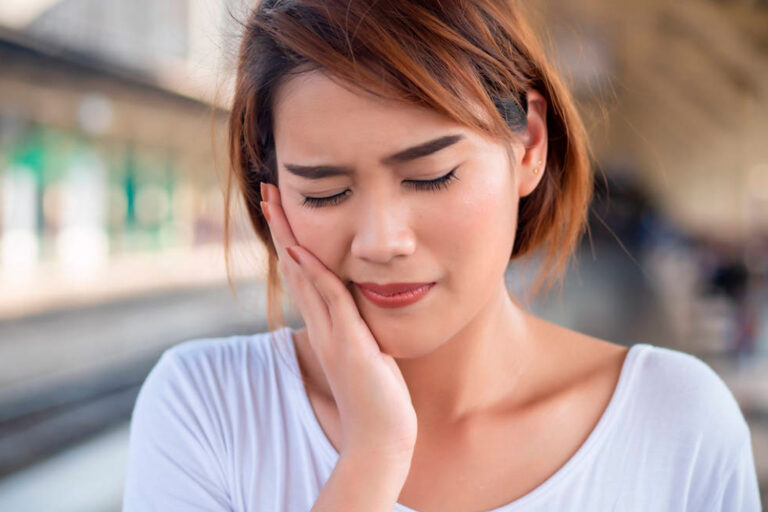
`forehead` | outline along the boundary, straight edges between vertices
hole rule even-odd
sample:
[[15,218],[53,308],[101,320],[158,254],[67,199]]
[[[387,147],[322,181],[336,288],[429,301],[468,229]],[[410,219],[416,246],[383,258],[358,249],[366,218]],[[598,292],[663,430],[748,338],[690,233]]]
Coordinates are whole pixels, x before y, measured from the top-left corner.
[[347,158],[354,161],[363,149],[372,160],[413,143],[430,139],[444,132],[463,133],[469,140],[476,137],[471,130],[432,110],[400,102],[378,98],[353,87],[339,79],[331,78],[321,71],[314,70],[292,77],[278,88],[274,105],[274,135],[278,155],[290,155],[291,159],[297,158],[328,159],[338,160]]

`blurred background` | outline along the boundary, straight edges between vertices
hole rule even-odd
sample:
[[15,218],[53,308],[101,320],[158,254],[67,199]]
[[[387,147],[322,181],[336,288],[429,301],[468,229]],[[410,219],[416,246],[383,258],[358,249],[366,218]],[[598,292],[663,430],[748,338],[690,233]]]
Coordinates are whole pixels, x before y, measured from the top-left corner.
[[[120,511],[131,412],[140,384],[163,350],[187,338],[265,332],[264,254],[238,212],[233,233],[233,290],[226,282],[222,244],[226,117],[238,34],[249,3],[241,0],[3,0],[0,4],[0,511]],[[642,342],[684,351],[705,360],[729,386],[749,422],[764,503],[768,489],[768,12],[766,0],[627,0],[619,4],[606,0],[537,0],[530,3],[556,60],[574,91],[595,145],[598,170],[588,233],[561,293],[539,298],[531,305],[534,312],[559,324],[627,346]],[[532,272],[512,264],[508,270],[508,288],[521,295]]]

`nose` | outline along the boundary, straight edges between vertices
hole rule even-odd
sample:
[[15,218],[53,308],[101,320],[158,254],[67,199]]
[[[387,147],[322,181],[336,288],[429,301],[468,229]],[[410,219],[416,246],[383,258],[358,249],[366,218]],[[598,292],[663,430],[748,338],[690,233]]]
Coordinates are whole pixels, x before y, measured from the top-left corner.
[[354,222],[355,232],[351,248],[352,256],[378,263],[387,263],[397,256],[411,255],[415,249],[415,237],[408,224],[409,210],[390,197],[383,194],[373,194],[379,196],[378,199],[373,198],[367,201]]

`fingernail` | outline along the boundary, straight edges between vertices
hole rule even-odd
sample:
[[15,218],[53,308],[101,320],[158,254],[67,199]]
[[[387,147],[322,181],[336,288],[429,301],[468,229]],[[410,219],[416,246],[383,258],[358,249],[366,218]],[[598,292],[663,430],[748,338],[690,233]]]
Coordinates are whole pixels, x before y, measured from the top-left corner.
[[265,182],[260,182],[260,187],[261,195],[263,199],[269,201],[267,187]]
[[268,203],[264,201],[261,201],[260,204],[263,214],[269,224],[270,221],[270,217],[268,207]]
[[301,265],[297,251],[294,248],[294,246],[290,246],[292,247],[287,247],[286,249],[289,254],[294,260],[297,264]]

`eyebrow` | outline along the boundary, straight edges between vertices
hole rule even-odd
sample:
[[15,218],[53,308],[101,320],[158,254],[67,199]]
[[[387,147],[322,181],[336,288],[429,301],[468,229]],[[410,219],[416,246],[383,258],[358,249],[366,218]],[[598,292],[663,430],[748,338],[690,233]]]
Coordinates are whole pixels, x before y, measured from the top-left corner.
[[[380,160],[382,164],[391,167],[399,164],[417,159],[434,153],[456,143],[466,137],[462,134],[455,134],[440,137],[435,139],[406,149],[385,157]],[[292,164],[284,164],[284,167],[291,173],[300,177],[312,180],[317,180],[329,177],[341,175],[350,175],[354,173],[352,168],[345,166],[322,165],[316,166],[311,166]]]

